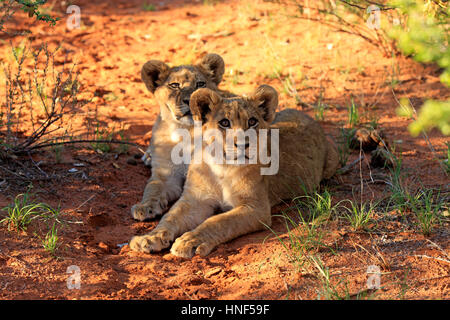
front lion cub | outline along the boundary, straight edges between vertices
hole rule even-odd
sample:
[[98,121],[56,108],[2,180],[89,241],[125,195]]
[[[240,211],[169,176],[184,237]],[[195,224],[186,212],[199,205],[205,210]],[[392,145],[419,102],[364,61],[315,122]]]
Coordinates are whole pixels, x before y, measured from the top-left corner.
[[[196,254],[203,256],[207,255],[218,245],[242,235],[262,229],[265,225],[271,225],[271,208],[269,197],[267,176],[261,175],[260,170],[262,166],[259,162],[253,163],[249,162],[250,143],[237,144],[235,139],[231,150],[224,143],[222,150],[215,150],[226,158],[231,154],[245,153],[245,164],[234,164],[220,163],[208,157],[209,152],[205,152],[215,139],[207,139],[204,134],[202,144],[203,162],[190,164],[182,196],[162,219],[152,232],[146,235],[134,237],[130,242],[130,246],[133,250],[147,252],[156,252],[168,247],[175,240],[170,252],[177,256],[189,258]],[[222,135],[225,142],[227,130],[242,130],[255,129],[256,135],[262,129],[268,129],[275,115],[275,110],[278,104],[278,93],[270,86],[264,85],[259,87],[249,97],[223,98],[210,89],[198,89],[191,97],[190,105],[194,120],[202,122],[202,132],[215,131]],[[214,215],[219,209],[222,213]]]

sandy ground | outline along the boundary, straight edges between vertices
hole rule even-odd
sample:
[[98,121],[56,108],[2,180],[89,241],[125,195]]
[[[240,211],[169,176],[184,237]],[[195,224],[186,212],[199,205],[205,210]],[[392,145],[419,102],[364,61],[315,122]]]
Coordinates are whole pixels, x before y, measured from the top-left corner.
[[[283,90],[283,82],[272,74],[279,67],[283,81],[290,76],[303,103],[315,104],[322,95],[322,102],[328,105],[322,125],[327,134],[337,139],[340,127],[346,126],[349,103],[352,99],[376,120],[403,160],[404,170],[412,186],[419,181],[428,188],[439,188],[448,194],[449,180],[435,159],[444,155],[446,139],[436,130],[428,134],[434,153],[424,137],[412,138],[406,128],[411,121],[396,115],[397,99],[408,98],[417,109],[428,98],[449,99],[450,91],[439,83],[439,70],[432,66],[422,66],[404,57],[386,57],[377,49],[355,36],[336,32],[318,23],[287,17],[287,10],[262,1],[224,1],[211,5],[198,1],[148,1],[155,4],[156,11],[144,11],[142,1],[83,1],[72,1],[81,7],[82,27],[71,31],[65,27],[65,5],[55,2],[54,12],[63,19],[54,27],[31,21],[20,14],[14,24],[30,26],[36,46],[46,40],[53,48],[61,43],[69,63],[77,63],[82,92],[93,99],[72,123],[74,130],[82,130],[85,122],[95,111],[97,119],[110,128],[123,128],[125,137],[145,148],[149,141],[151,128],[159,111],[156,102],[140,80],[140,68],[148,59],[158,59],[174,65],[194,62],[208,51],[220,54],[226,62],[226,73],[221,88],[243,94],[264,83],[274,86],[280,93],[280,109],[290,107],[302,109],[293,97]],[[66,147],[58,164],[51,152],[35,154],[35,160],[42,160],[41,169],[47,172],[66,172],[80,162],[86,165],[61,181],[35,181],[33,190],[40,200],[61,208],[65,226],[60,229],[60,246],[54,258],[44,250],[39,238],[40,226],[32,226],[25,232],[8,231],[5,225],[0,227],[0,299],[315,299],[322,297],[323,285],[317,269],[309,265],[300,270],[290,261],[280,241],[268,230],[247,235],[220,246],[206,258],[195,257],[191,260],[176,258],[167,251],[151,255],[131,252],[126,244],[133,235],[150,231],[158,222],[135,222],[130,215],[130,207],[140,200],[144,186],[151,173],[140,161],[131,161],[140,151],[132,146],[126,154],[109,153],[98,154],[89,148]],[[323,226],[324,242],[334,250],[321,247],[310,254],[318,255],[329,270],[332,283],[342,289],[345,284],[352,299],[365,292],[373,299],[450,299],[450,243],[448,221],[438,225],[430,237],[425,237],[418,231],[411,215],[403,218],[395,211],[375,214],[375,222],[370,230],[356,231],[343,219],[333,219]],[[367,158],[345,174],[333,178],[326,183],[335,203],[343,199],[381,200],[390,194],[386,185],[389,170],[370,167]],[[369,265],[381,266],[381,290],[366,292]],[[0,193],[0,207],[7,206],[24,187],[11,182]],[[70,265],[80,266],[82,288],[70,291],[66,285]],[[282,217],[273,217],[273,228],[285,241],[288,236]],[[21,39],[3,36],[0,50],[5,58],[8,53],[10,40],[17,45]],[[350,155],[349,162],[360,157],[357,149]],[[302,110],[314,117],[313,107]],[[394,77],[400,83],[394,87],[389,84]],[[287,206],[279,206],[272,211],[276,214]],[[361,178],[364,183],[360,194]]]

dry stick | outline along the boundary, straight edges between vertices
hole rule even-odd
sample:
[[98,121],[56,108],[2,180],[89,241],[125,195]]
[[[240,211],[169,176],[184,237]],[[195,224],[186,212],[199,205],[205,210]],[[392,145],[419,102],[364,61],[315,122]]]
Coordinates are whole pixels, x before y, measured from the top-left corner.
[[353,166],[362,161],[365,157],[364,155],[360,156],[360,157],[349,164],[339,169],[337,173],[341,175],[347,173]]
[[88,202],[93,199],[96,195],[95,193],[93,196],[92,194],[89,198],[76,208],[73,210],[76,211],[86,204]]
[[[360,178],[361,184],[360,182],[361,187],[360,202],[361,207],[361,211],[362,211],[363,195],[363,188],[364,182],[363,184],[362,169],[362,161],[359,162],[360,172]],[[362,155],[362,141],[360,141],[360,158]]]
[[20,175],[2,166],[0,166],[0,170],[1,169],[9,173],[10,174],[17,176],[19,179],[27,181],[28,179],[27,178]]
[[[382,7],[378,9],[381,10],[394,10],[397,8],[391,7],[385,7],[385,5],[374,1],[369,1],[367,0],[368,3]],[[344,3],[350,6],[355,7],[362,10],[367,10],[367,8],[363,7],[347,1],[343,0],[337,0]]]
[[443,248],[436,243],[428,239],[425,239],[429,242],[434,246],[440,250],[446,257],[450,259],[450,255],[445,251],[444,252]]
[[39,166],[33,159],[31,156],[31,154],[32,153],[28,152],[29,157],[35,167],[48,178],[50,176],[47,173],[42,170]]
[[[371,169],[369,161],[366,158],[364,159],[367,165],[369,173],[371,183],[375,183],[375,180],[373,178]],[[367,185],[369,189],[372,193],[372,197],[374,197],[374,193],[371,187],[370,186],[369,182],[366,182]],[[362,161],[361,162],[362,164]]]
[[[102,143],[121,144],[125,144],[129,145],[134,146],[140,151],[143,153],[145,153],[140,147],[139,145],[131,142],[116,140],[95,140],[87,139],[85,140],[76,140],[60,142],[49,143],[47,144],[42,144],[30,147],[28,150],[30,151],[47,147],[70,144],[87,143]],[[19,153],[23,151],[18,151]]]
[[178,287],[187,295],[190,300],[196,300],[190,295],[189,294],[184,288],[179,285],[181,284],[177,284]]
[[[88,202],[93,199],[96,195],[97,194],[94,194],[92,195],[80,205],[76,208],[71,210],[74,212],[76,212],[78,210]],[[78,224],[83,224],[83,221],[70,221],[66,220],[67,223]]]
[[[34,177],[29,175],[25,176],[20,175],[2,166],[0,166],[0,169],[5,171],[6,172],[15,176],[21,180],[26,182],[29,181],[47,181],[60,178],[60,176],[52,175],[53,176],[39,177]],[[16,163],[20,164],[20,162],[18,162]]]
[[[316,21],[333,28],[338,32],[342,32],[358,36],[362,38],[366,41],[374,46],[379,50],[386,56],[389,56],[389,50],[396,50],[390,44],[386,45],[386,40],[382,41],[381,42],[380,37],[379,30],[375,30],[376,37],[373,39],[363,33],[363,29],[359,27],[359,28],[353,23],[347,21],[334,12],[319,8],[306,6],[298,3],[292,4],[303,9],[306,8],[310,10],[316,10],[319,14],[332,15],[338,20],[335,24],[315,18],[311,18],[308,13],[308,17],[303,17],[298,15],[294,16],[294,17],[311,21]],[[396,8],[385,8],[381,4],[382,8],[379,10],[390,10]],[[371,31],[366,30],[365,32],[370,34],[372,37]],[[342,26],[346,26],[349,30],[343,29]],[[352,5],[348,2],[339,0],[339,1]],[[361,7],[361,9],[366,9]],[[372,3],[376,4],[375,2]]]
[[426,255],[411,255],[414,257],[418,257],[432,259],[448,263],[450,264],[450,260],[448,260],[441,258],[437,257],[433,257]]
[[362,10],[366,10],[367,9],[363,7],[358,5],[354,4],[353,3],[342,0],[337,0],[344,3],[350,6],[355,7]]
[[[356,243],[352,240],[352,245],[356,253],[360,253],[359,252],[356,247],[357,246],[358,246],[365,250],[368,254],[369,253],[369,256],[371,256],[370,254],[364,247]],[[351,255],[356,258],[360,261],[362,265],[367,265],[367,263],[363,258],[359,257],[359,255],[357,254],[353,254],[355,255]]]

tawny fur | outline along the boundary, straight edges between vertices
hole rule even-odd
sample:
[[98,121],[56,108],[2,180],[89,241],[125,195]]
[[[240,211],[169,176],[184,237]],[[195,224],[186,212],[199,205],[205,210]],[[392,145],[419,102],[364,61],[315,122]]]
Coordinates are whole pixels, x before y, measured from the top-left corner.
[[[259,230],[271,225],[271,206],[285,199],[289,199],[306,191],[310,191],[318,186],[321,180],[334,174],[338,164],[336,151],[326,138],[319,124],[299,111],[290,109],[275,114],[278,99],[276,91],[268,86],[261,86],[247,98],[222,98],[216,93],[207,89],[200,89],[192,95],[190,104],[194,118],[203,121],[203,129],[216,128],[220,120],[226,117],[235,125],[244,130],[248,129],[248,118],[253,117],[258,119],[258,129],[269,128],[279,129],[280,144],[280,169],[277,175],[263,177],[260,172],[261,164],[228,165],[205,163],[189,165],[186,182],[181,197],[161,220],[155,229],[148,234],[134,237],[130,242],[130,246],[133,250],[145,252],[157,252],[169,247],[175,239],[170,252],[177,256],[189,258],[196,254],[204,256],[208,254],[218,245],[245,234]],[[306,189],[297,187],[302,183]],[[219,210],[223,213],[215,214]]]
[[307,115],[295,109],[286,109],[277,113],[271,128],[275,128],[279,129],[279,150],[280,148],[279,161],[280,161],[278,174],[269,177],[270,191],[270,202],[272,206],[279,203],[283,200],[289,200],[295,197],[303,195],[312,191],[317,188],[322,180],[331,178],[335,174],[339,164],[337,151],[333,143],[327,139],[319,123],[315,121]]
[[187,170],[187,165],[174,165],[171,159],[171,150],[177,144],[172,139],[172,133],[177,129],[183,128],[190,129],[193,125],[192,117],[189,106],[189,100],[192,93],[200,87],[205,87],[217,91],[224,72],[224,61],[218,54],[206,54],[197,65],[178,66],[171,68],[163,62],[156,60],[151,60],[144,64],[141,73],[142,79],[149,91],[153,93],[160,107],[160,112],[153,127],[150,145],[143,158],[146,165],[151,165],[152,174],[145,188],[142,200],[131,208],[131,213],[134,218],[141,221],[159,216],[167,210],[170,202],[178,199],[182,192]]

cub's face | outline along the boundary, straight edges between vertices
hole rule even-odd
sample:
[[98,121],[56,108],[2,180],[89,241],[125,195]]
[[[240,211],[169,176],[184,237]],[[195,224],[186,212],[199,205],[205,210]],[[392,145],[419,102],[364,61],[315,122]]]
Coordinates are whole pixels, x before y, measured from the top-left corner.
[[[278,95],[275,89],[267,85],[262,85],[247,97],[225,98],[220,97],[217,93],[209,89],[198,89],[191,97],[190,105],[194,120],[202,122],[203,133],[209,130],[222,134],[223,147],[224,155],[233,154],[234,158],[238,157],[240,153],[245,153],[245,158],[249,160],[249,149],[253,147],[257,148],[258,139],[253,142],[253,146],[251,140],[252,135],[257,138],[259,137],[259,129],[269,129],[270,125],[275,117],[275,112],[278,105]],[[213,142],[207,138],[206,144]],[[241,137],[236,133],[240,131]]]
[[167,64],[156,60],[151,60],[144,64],[141,74],[143,80],[149,91],[153,93],[161,108],[161,117],[167,121],[173,121],[180,124],[189,126],[193,124],[192,116],[189,105],[191,94],[200,88],[208,88],[212,90],[217,90],[217,86],[222,79],[224,71],[224,63],[222,58],[216,54],[206,54],[197,65],[178,66],[170,68]]

